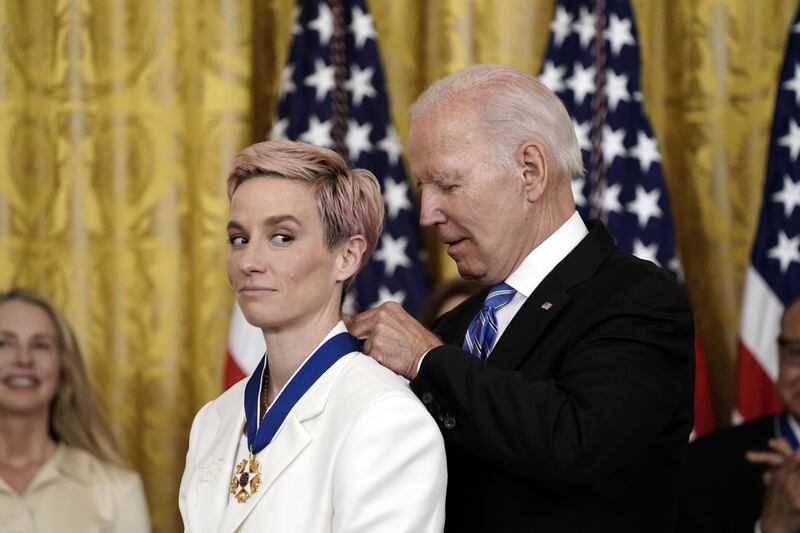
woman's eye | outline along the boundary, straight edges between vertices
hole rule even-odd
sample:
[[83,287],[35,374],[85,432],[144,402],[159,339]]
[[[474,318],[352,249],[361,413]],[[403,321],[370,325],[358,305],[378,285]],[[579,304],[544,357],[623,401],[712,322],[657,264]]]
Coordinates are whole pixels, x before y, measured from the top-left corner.
[[241,235],[234,235],[229,237],[229,241],[231,245],[235,247],[244,245],[248,242],[247,238]]
[[287,244],[294,240],[293,236],[285,234],[275,234],[272,239],[274,243],[281,244]]
[[41,350],[50,350],[52,349],[52,345],[50,343],[46,342],[38,342],[33,345],[34,349]]

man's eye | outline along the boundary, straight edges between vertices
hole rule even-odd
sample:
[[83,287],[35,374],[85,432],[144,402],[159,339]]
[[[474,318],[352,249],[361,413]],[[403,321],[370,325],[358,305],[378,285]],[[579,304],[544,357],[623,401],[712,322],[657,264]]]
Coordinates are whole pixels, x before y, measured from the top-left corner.
[[246,242],[248,242],[247,238],[241,235],[234,235],[229,237],[229,241],[232,246],[236,247],[241,246],[248,243]]

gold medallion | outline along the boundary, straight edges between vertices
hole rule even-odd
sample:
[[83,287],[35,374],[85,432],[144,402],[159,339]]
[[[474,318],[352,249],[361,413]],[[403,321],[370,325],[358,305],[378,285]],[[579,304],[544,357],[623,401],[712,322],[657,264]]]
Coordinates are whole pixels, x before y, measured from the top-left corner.
[[230,491],[239,503],[244,503],[256,492],[260,485],[261,481],[260,464],[251,449],[249,458],[243,459],[236,467],[230,485]]

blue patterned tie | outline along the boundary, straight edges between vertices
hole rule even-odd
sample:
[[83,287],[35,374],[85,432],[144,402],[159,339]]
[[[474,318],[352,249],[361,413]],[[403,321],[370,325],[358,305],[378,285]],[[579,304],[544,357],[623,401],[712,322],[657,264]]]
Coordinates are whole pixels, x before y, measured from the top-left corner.
[[495,343],[498,330],[496,311],[508,304],[515,294],[515,290],[504,282],[491,288],[484,302],[482,309],[475,317],[470,324],[464,339],[463,348],[482,360],[486,360]]

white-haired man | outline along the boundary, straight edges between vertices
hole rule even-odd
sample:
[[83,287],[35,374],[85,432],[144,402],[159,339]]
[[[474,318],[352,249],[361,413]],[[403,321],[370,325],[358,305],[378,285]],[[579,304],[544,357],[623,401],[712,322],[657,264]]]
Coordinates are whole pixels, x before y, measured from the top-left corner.
[[581,155],[569,116],[556,96],[530,75],[510,67],[478,65],[433,84],[412,107],[409,151],[412,170],[421,190],[421,224],[435,227],[462,277],[479,281],[489,287],[441,318],[432,334],[391,302],[357,316],[349,326],[353,334],[365,338],[364,352],[411,380],[412,388],[439,424],[447,444],[449,480],[445,531],[668,531],[673,529],[688,436],[692,426],[693,365],[693,320],[684,292],[659,267],[618,250],[602,223],[585,224],[576,211],[569,179],[582,173]]

